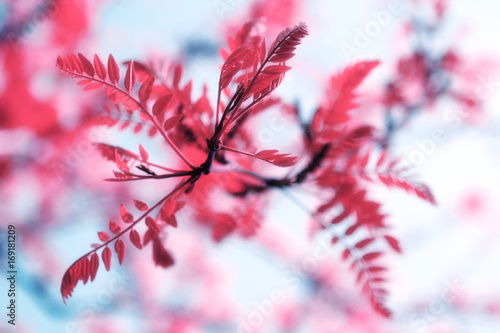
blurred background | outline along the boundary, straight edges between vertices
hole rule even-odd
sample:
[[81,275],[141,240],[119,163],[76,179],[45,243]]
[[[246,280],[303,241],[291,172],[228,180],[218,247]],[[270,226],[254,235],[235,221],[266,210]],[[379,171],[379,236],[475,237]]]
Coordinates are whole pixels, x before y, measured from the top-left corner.
[[[2,313],[0,332],[414,332],[500,332],[500,247],[499,236],[500,164],[500,90],[498,23],[500,4],[490,1],[420,1],[398,0],[389,1],[219,0],[195,1],[71,0],[20,0],[0,2],[0,257],[2,276],[7,275],[7,226],[17,227],[17,317],[14,329]],[[206,83],[211,102],[215,103],[221,58],[218,50],[226,45],[226,37],[250,19],[260,19],[269,44],[282,29],[302,21],[308,23],[309,35],[298,49],[290,72],[276,92],[284,101],[297,105],[306,120],[322,100],[330,77],[355,61],[377,59],[382,62],[360,89],[359,122],[372,124],[381,132],[380,146],[402,159],[435,194],[437,207],[383,186],[370,186],[370,196],[380,202],[404,253],[384,258],[389,269],[389,307],[395,312],[392,319],[382,318],[373,311],[355,283],[355,275],[340,258],[342,249],[330,245],[327,237],[309,237],[309,216],[280,194],[272,195],[257,235],[249,239],[230,237],[216,244],[204,228],[190,222],[189,214],[177,216],[181,227],[168,235],[169,247],[176,257],[176,265],[166,271],[153,265],[150,251],[128,251],[124,265],[113,264],[110,273],[101,269],[93,283],[77,287],[65,306],[59,291],[64,271],[97,240],[97,232],[106,229],[108,219],[117,217],[119,205],[138,198],[150,203],[159,198],[163,188],[153,183],[106,183],[101,180],[110,176],[113,165],[97,154],[91,142],[108,142],[132,149],[145,142],[154,159],[167,162],[172,156],[159,138],[150,139],[146,133],[85,126],[107,98],[101,91],[86,92],[55,68],[56,56],[79,52],[90,57],[95,53],[105,59],[111,52],[119,63],[132,59],[166,67],[177,62],[184,65],[183,80],[193,79],[193,95],[200,96]],[[270,137],[256,135],[263,149],[271,148],[288,139],[284,131]],[[2,309],[8,304],[6,278],[1,278]],[[300,194],[307,204],[307,193]]]

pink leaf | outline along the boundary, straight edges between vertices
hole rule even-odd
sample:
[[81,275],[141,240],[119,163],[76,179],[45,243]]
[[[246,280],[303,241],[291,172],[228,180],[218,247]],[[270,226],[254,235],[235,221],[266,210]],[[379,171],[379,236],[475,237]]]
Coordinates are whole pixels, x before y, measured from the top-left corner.
[[376,167],[376,168],[380,168],[386,160],[387,156],[387,150],[384,150],[380,156],[377,162]]
[[124,162],[122,160],[119,153],[118,154],[118,149],[115,148],[115,161],[117,165],[117,166],[120,170],[125,172],[128,173],[130,172],[130,170],[127,164]]
[[125,77],[124,82],[125,87],[128,92],[130,93],[133,89],[135,84],[136,78],[134,63],[133,61],[130,61],[127,68]]
[[139,148],[141,159],[145,162],[147,162],[149,157],[149,155],[145,148],[140,144],[139,143]]
[[92,64],[85,56],[80,53],[78,53],[78,56],[82,65],[83,69],[85,72],[87,74],[92,77],[94,77],[95,73],[95,72],[94,68]]
[[122,219],[125,223],[129,223],[133,222],[133,216],[129,213],[125,207],[126,206],[120,205],[120,212]]
[[56,67],[60,69],[64,69],[65,68],[64,61],[61,56],[58,55],[57,58],[56,63]]
[[133,245],[139,249],[142,249],[141,239],[139,234],[136,230],[132,229],[129,234],[130,241],[131,241]]
[[160,115],[161,114],[165,111],[169,104],[172,98],[172,94],[169,93],[161,97],[154,103],[153,108],[153,115],[156,116]]
[[261,72],[264,73],[272,75],[278,75],[282,74],[291,69],[291,67],[283,65],[270,65],[272,66],[268,66]]
[[150,98],[153,88],[155,80],[155,76],[151,75],[146,80],[140,87],[138,95],[141,102],[144,102]]
[[119,264],[122,265],[125,255],[125,245],[124,241],[120,238],[118,238],[115,243],[115,250],[118,256]]
[[360,165],[362,169],[366,167],[368,163],[370,155],[370,154],[369,150],[368,153],[367,151],[361,160]]
[[175,215],[173,215],[169,216],[166,220],[166,223],[172,226],[172,227],[177,228],[178,225]]
[[360,241],[357,243],[355,245],[356,248],[361,249],[372,243],[375,239],[376,238],[367,238],[369,239],[365,239],[361,241]]
[[102,253],[102,259],[106,269],[108,272],[110,269],[112,252],[108,246],[106,246]]
[[307,27],[304,23],[300,23],[300,24],[292,28],[288,28],[281,32],[273,43],[270,48],[271,62],[282,62],[289,59],[294,56],[293,50],[295,50],[296,46],[300,44],[302,38],[308,35]]
[[105,84],[98,82],[94,83],[93,83],[87,86],[82,90],[86,91],[90,91],[100,89],[105,86],[103,85]]
[[293,156],[289,156],[289,154],[279,154],[277,150],[264,150],[255,154],[255,157],[262,160],[280,167],[288,167],[293,165],[297,162],[299,158]]
[[137,124],[134,128],[133,132],[136,133],[140,132],[142,130],[143,126],[143,125],[144,124],[141,123]]
[[108,74],[110,82],[116,85],[119,81],[120,77],[120,74],[119,67],[114,58],[111,54],[110,54],[108,58]]
[[355,224],[351,226],[345,231],[345,235],[348,236],[352,235],[360,226],[360,224],[359,223],[355,223]]
[[97,55],[94,55],[94,65],[97,76],[101,79],[104,80],[106,79],[107,73],[106,68],[100,59]]
[[170,118],[165,121],[164,126],[165,131],[168,131],[175,127],[182,117],[183,116],[179,114]]
[[80,81],[76,84],[79,85],[87,85],[95,82],[94,80],[90,79],[84,79]]
[[144,233],[143,242],[143,246],[145,246],[151,241],[156,238],[157,238],[157,235],[148,228],[148,230]]
[[359,62],[344,69],[344,71],[336,75],[331,78],[328,93],[329,96],[331,96],[328,105],[329,112],[325,113],[324,123],[330,126],[343,124],[351,119],[349,112],[353,109],[357,107],[355,90],[362,82],[365,78],[379,63],[378,61],[367,61],[363,62]]
[[138,200],[134,200],[134,204],[138,210],[142,211],[146,211],[148,209],[148,205],[147,204],[143,202]]
[[82,259],[81,260],[81,278],[82,280],[84,285],[87,283],[90,276],[90,262],[87,256],[86,256]]
[[76,72],[80,74],[83,74],[83,66],[80,60],[76,55],[72,54],[70,54],[69,59],[71,64]]
[[99,256],[94,252],[91,257],[90,262],[89,268],[90,276],[90,281],[92,282],[95,278],[99,265]]
[[146,224],[149,229],[156,234],[160,233],[160,229],[158,225],[154,219],[148,216],[146,218]]
[[230,54],[225,61],[222,67],[219,82],[219,91],[221,91],[227,87],[231,82],[234,76],[241,70],[249,67],[251,60],[255,58],[256,50],[254,49],[255,45],[251,44],[246,44],[241,46]]
[[118,224],[111,220],[109,222],[109,227],[110,231],[114,233],[114,234],[118,234],[121,230],[121,228]]
[[369,253],[363,256],[362,259],[366,261],[369,261],[374,260],[382,255],[382,253],[380,252],[372,252],[374,253]]
[[173,259],[169,253],[163,246],[158,238],[153,239],[153,259],[156,265],[166,268],[173,265],[174,264],[174,260]]
[[349,258],[351,254],[352,253],[348,250],[350,249],[346,249],[343,251],[342,258],[344,260],[345,260]]
[[101,241],[104,242],[108,241],[110,237],[109,236],[106,232],[98,232],[98,236]]
[[349,216],[349,212],[344,210],[342,213],[332,219],[331,223],[333,224],[337,224],[343,221],[343,220]]
[[388,235],[385,235],[384,237],[388,243],[396,252],[400,253],[402,252],[398,241],[393,237]]
[[368,268],[369,272],[375,273],[380,272],[386,271],[387,269],[383,267],[377,266],[373,266]]
[[174,214],[176,205],[175,201],[171,199],[168,199],[163,205],[160,211],[160,214],[163,220],[167,220],[167,218]]

